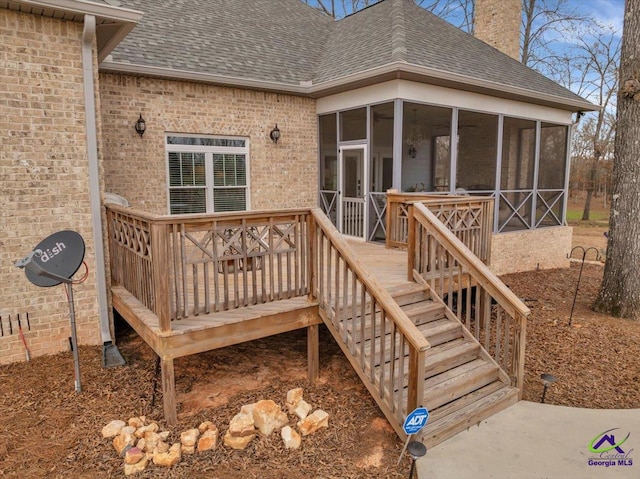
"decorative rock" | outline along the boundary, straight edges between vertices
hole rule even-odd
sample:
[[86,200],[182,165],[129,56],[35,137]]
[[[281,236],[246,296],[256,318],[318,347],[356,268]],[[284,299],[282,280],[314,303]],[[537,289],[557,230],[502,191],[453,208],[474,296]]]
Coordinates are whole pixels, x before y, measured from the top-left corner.
[[270,400],[262,400],[255,403],[253,410],[253,417],[255,426],[259,429],[262,435],[269,436],[275,430],[279,429],[288,423],[288,417],[274,401]]
[[161,453],[165,453],[169,451],[169,445],[163,441],[159,441],[156,446],[154,450],[154,454],[157,452]]
[[232,449],[243,450],[247,447],[250,442],[255,438],[256,434],[249,435],[243,436],[232,436],[228,430],[224,437],[224,442],[225,446],[232,448]]
[[203,432],[201,436],[198,440],[197,447],[198,452],[201,452],[214,449],[217,447],[218,437],[218,429],[216,428],[214,429],[208,429]]
[[151,423],[150,425],[144,426],[139,427],[135,432],[135,437],[140,438],[144,437],[145,433],[150,432],[156,432],[159,428],[157,424],[158,423]]
[[296,405],[302,400],[303,396],[303,388],[296,388],[288,391],[286,397],[286,405],[290,413],[293,414],[293,411]]
[[194,454],[196,449],[195,446],[184,446],[183,444],[182,449],[182,453],[185,454]]
[[129,434],[134,435],[136,431],[136,428],[132,426],[126,426],[121,429],[120,434],[126,433]]
[[126,422],[119,420],[113,420],[102,429],[102,436],[105,438],[111,438],[117,436],[120,432],[122,428],[126,426]]
[[255,403],[251,404],[245,405],[242,405],[240,413],[242,414],[246,414],[252,416],[253,414],[253,410],[255,406]]
[[145,455],[141,460],[134,464],[129,464],[125,463],[124,468],[124,474],[127,476],[144,471],[148,463],[148,459]]
[[294,408],[292,412],[294,414],[300,418],[301,419],[305,419],[308,415],[312,408],[313,407],[306,402],[307,401],[301,400],[300,400]]
[[135,437],[131,434],[126,432],[120,434],[113,439],[113,445],[118,455],[122,455],[125,451],[128,446],[134,446],[136,441]]
[[154,464],[162,466],[170,467],[178,463],[181,459],[181,453],[182,449],[180,443],[176,443],[171,446],[167,452],[161,452],[157,451],[154,453],[153,460]]
[[213,430],[217,431],[218,430],[214,423],[210,421],[203,421],[198,427],[199,432],[202,434],[206,431],[209,430]]
[[[197,440],[199,435],[199,429],[190,429],[181,433],[180,439],[182,446],[192,447],[195,446]],[[184,447],[183,450],[184,453]]]
[[319,429],[323,427],[328,427],[328,421],[329,415],[325,411],[318,409],[310,415],[298,422],[297,425],[299,429],[301,434],[304,436],[315,432]]
[[145,457],[146,457],[144,451],[137,447],[133,447],[128,449],[127,449],[124,460],[125,464],[136,464]]
[[155,432],[150,431],[146,432],[143,439],[145,440],[145,446],[144,450],[149,451],[153,451],[157,446],[159,442],[163,441],[161,435]]
[[239,413],[232,419],[229,425],[229,429],[227,434],[234,437],[241,437],[246,436],[255,435],[254,419],[253,416],[245,413]]
[[136,444],[136,447],[143,451],[147,450],[146,449],[146,440],[143,438],[140,438]]
[[135,427],[137,429],[142,427],[146,424],[145,423],[143,419],[139,417],[133,417],[128,420],[128,425],[131,426]]
[[285,447],[288,449],[299,449],[301,442],[301,436],[294,430],[289,426],[284,426],[281,431],[281,436],[284,442]]
[[165,441],[167,440],[170,435],[170,431],[163,431],[159,433],[158,433],[162,440]]

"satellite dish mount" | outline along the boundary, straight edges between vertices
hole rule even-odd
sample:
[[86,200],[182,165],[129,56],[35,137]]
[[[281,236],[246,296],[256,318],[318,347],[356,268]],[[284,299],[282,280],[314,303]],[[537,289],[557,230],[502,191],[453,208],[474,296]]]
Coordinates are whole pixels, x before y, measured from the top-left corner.
[[41,241],[27,256],[15,262],[15,266],[25,270],[26,277],[34,284],[41,287],[51,287],[64,283],[67,293],[70,314],[71,336],[71,346],[73,351],[75,374],[75,392],[81,392],[81,385],[78,350],[73,290],[72,286],[73,282],[72,278],[84,260],[85,248],[84,240],[79,233],[71,230],[65,230],[53,234]]

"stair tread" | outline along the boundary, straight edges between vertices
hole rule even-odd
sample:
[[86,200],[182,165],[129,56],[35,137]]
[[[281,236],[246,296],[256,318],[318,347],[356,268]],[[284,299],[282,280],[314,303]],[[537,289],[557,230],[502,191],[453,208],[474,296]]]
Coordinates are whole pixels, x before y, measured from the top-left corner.
[[413,303],[407,305],[401,306],[402,310],[412,319],[424,316],[428,316],[429,318],[438,319],[444,318],[444,313],[445,309],[442,304],[434,302],[431,300],[424,300],[424,301]]
[[499,378],[499,371],[497,366],[482,359],[476,359],[429,378],[424,381],[424,403],[430,409],[434,409],[483,387]]
[[419,436],[427,447],[433,447],[459,432],[493,415],[518,401],[518,389],[505,385],[498,380],[489,385],[468,395],[430,412],[429,421]]
[[421,324],[422,325],[417,325],[419,330],[424,334],[427,339],[431,336],[433,336],[442,332],[447,331],[458,329],[462,328],[461,324],[451,320],[444,318],[446,319],[442,319]]

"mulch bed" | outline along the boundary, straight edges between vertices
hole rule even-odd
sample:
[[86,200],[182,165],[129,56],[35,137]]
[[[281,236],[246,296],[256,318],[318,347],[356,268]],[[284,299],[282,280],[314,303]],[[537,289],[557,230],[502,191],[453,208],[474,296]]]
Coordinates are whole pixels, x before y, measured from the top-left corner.
[[[202,420],[213,420],[224,434],[228,422],[244,404],[270,398],[282,405],[287,389],[303,387],[306,401],[330,413],[329,428],[304,438],[300,450],[286,451],[278,434],[256,440],[244,451],[232,451],[220,446],[216,451],[187,456],[176,466],[167,470],[153,465],[136,477],[207,478],[396,478],[407,477],[410,463],[406,458],[396,467],[402,445],[330,336],[322,329],[321,380],[313,386],[306,382],[306,337],[304,332],[295,332],[176,360],[176,386],[180,405],[179,420],[169,440],[175,442],[181,431],[198,425]],[[92,478],[123,477],[122,460],[117,457],[110,441],[102,438],[100,431],[110,420],[142,415],[162,423],[162,400],[154,355],[135,333],[119,325],[119,348],[129,363],[126,367],[102,369],[100,347],[80,347],[83,393],[75,394],[71,353],[36,358],[29,362],[0,367],[0,413],[2,420],[0,439],[0,477]],[[524,399],[539,402],[542,392],[541,373],[551,373],[559,380],[547,391],[547,403],[594,408],[640,408],[639,371],[636,358],[640,357],[640,324],[595,313],[589,308],[601,282],[602,266],[585,265],[571,327],[567,324],[580,265],[574,265],[568,270],[537,271],[505,276],[504,280],[533,310],[527,325],[526,373]]]

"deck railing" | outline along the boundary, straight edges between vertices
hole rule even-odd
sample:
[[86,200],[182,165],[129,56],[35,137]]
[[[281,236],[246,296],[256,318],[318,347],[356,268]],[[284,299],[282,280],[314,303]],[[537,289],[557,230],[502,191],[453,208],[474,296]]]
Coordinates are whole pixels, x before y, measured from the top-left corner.
[[479,258],[486,264],[490,263],[491,240],[493,225],[493,218],[494,198],[488,197],[460,196],[442,195],[419,193],[400,193],[390,189],[387,193],[387,224],[386,247],[407,248],[408,236],[409,211],[413,204],[420,203],[426,205],[445,226],[451,231]]
[[363,268],[352,249],[323,213],[317,209],[312,211],[311,236],[311,254],[315,261],[312,294],[317,297],[320,311],[334,336],[341,339],[339,343],[366,386],[380,400],[379,404],[400,435],[403,418],[423,401],[425,351],[431,347],[428,342],[382,285]]
[[122,285],[142,303],[159,317],[161,331],[169,331],[173,320],[287,298],[307,295],[309,291],[309,247],[307,231],[308,209],[279,211],[230,213],[211,215],[184,215],[158,216],[108,204],[107,210],[111,259],[111,271],[113,282]]
[[507,374],[513,385],[522,391],[524,372],[524,362],[526,319],[530,311],[509,288],[500,281],[479,258],[448,229],[426,205],[415,203],[409,212],[408,265],[409,273],[413,279],[426,283],[434,294],[441,298],[448,310],[448,314],[454,314]]

